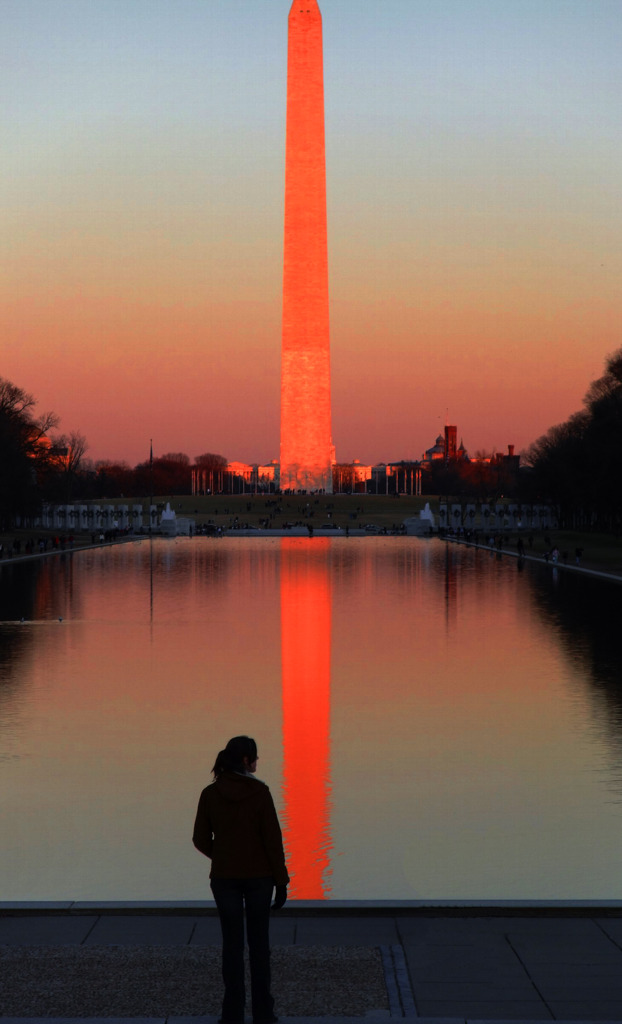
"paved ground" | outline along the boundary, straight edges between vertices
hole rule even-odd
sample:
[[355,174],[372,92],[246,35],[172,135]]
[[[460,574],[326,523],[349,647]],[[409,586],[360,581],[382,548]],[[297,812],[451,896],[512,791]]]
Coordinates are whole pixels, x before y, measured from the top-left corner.
[[[361,1018],[368,1024],[397,1017],[443,1022],[486,1021],[622,1021],[622,910],[618,907],[569,908],[429,910],[375,906],[316,909],[290,904],[272,920],[273,945],[305,947],[380,947],[387,987],[387,1009]],[[219,945],[219,927],[210,905],[189,905],[122,908],[89,904],[57,904],[56,908],[2,904],[0,908],[0,945],[5,948],[77,946],[85,950],[95,946],[170,948]],[[215,1024],[215,1017],[177,1017],[150,1019],[150,1024]],[[29,1019],[3,1017],[0,1006],[0,1024]],[[325,1016],[314,1021],[333,1024],[338,1018]],[[313,1019],[281,1017],[285,1024]]]

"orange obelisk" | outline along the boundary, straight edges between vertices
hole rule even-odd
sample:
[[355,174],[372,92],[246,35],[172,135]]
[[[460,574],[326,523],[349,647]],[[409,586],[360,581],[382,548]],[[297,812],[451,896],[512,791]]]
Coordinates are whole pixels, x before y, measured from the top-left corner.
[[317,0],[294,0],[289,14],[288,45],[282,346],[281,401],[280,489],[332,492],[328,281],[322,23]]

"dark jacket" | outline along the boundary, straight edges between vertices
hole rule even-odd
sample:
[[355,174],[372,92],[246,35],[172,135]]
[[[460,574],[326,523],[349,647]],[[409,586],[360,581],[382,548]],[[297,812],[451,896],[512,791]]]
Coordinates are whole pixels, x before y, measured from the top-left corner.
[[272,877],[276,885],[287,885],[289,880],[285,863],[281,831],[269,787],[252,776],[233,772],[225,772],[201,793],[194,827],[193,842],[196,848],[212,860],[210,878],[241,878]]

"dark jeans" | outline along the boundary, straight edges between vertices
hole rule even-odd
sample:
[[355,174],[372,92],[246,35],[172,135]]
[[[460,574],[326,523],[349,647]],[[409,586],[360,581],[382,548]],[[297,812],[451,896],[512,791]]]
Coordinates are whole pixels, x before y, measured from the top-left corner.
[[211,886],[219,914],[223,938],[222,969],[225,992],[222,1007],[222,1019],[230,1024],[243,1024],[245,1008],[244,955],[244,910],[246,915],[246,929],[249,952],[253,1020],[257,1023],[271,1020],[274,1015],[274,1001],[270,992],[271,978],[270,967],[269,922],[270,907],[274,883],[272,878],[253,878],[249,879],[211,879]]

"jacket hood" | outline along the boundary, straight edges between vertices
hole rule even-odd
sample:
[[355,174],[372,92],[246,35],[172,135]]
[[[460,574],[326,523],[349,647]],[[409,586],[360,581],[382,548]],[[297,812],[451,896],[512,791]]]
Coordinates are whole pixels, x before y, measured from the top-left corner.
[[235,772],[225,772],[212,784],[217,788],[220,795],[225,799],[232,802],[238,802],[251,797],[256,793],[256,786],[262,784],[251,775],[246,775]]

